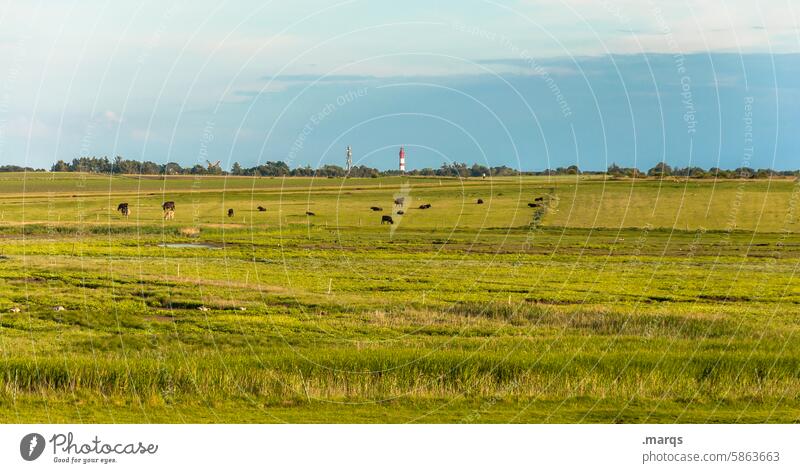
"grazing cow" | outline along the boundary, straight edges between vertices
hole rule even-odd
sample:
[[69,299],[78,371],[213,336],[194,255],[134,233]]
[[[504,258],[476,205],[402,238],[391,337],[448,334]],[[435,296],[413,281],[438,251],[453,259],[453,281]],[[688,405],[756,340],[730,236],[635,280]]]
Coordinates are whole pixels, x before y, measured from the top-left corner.
[[431,208],[431,204],[423,204],[419,206],[419,209],[427,209]]
[[382,211],[383,209],[381,207],[373,206],[369,208],[373,211]]
[[476,204],[482,204],[484,203],[483,199],[479,199],[481,198],[477,199]]
[[234,209],[230,208],[229,208],[227,212],[228,217],[233,217],[234,215]]
[[164,212],[164,220],[170,220],[174,219],[175,207],[175,201],[167,201],[162,204],[162,208]]
[[390,224],[390,225],[394,223],[392,217],[388,215],[383,215],[381,220],[381,224],[387,223]]
[[306,211],[306,215],[309,216],[315,216],[315,213],[314,213],[310,211]]
[[536,197],[535,200],[535,202],[540,202],[544,201],[544,197]]
[[404,211],[402,210],[397,210],[396,213],[398,215],[404,215]]
[[395,199],[394,200],[394,204],[400,207],[403,207],[405,199],[405,197],[400,197]]
[[266,208],[262,206],[258,206],[257,209],[260,212],[265,212],[267,209]]
[[127,203],[120,203],[117,208],[117,211],[121,213],[124,217],[128,217],[130,215],[129,204]]
[[527,203],[528,207],[535,208],[539,207],[540,205],[541,204],[533,203]]

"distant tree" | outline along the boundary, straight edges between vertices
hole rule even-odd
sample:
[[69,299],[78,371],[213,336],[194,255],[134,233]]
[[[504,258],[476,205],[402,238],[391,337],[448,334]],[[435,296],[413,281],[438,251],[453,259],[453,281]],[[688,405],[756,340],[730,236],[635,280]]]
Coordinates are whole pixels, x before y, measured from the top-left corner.
[[33,168],[29,167],[23,167],[15,165],[0,165],[0,172],[31,172],[38,171]]
[[641,177],[643,174],[639,169],[630,167],[621,167],[614,163],[607,168],[606,174],[610,175],[614,177],[625,177],[634,178]]
[[414,175],[425,176],[435,176],[437,171],[429,167],[428,167],[417,170],[416,169],[410,172]]
[[164,174],[169,175],[173,175],[182,174],[184,170],[183,169],[178,163],[172,162],[168,162],[164,167]]
[[214,163],[208,162],[206,168],[206,174],[213,175],[220,175],[224,174],[224,172],[220,165],[218,163]]
[[357,165],[350,169],[349,177],[353,178],[360,177],[368,177],[370,178],[379,177],[381,173],[377,169],[362,165]]
[[248,175],[267,176],[286,176],[291,175],[292,171],[286,163],[282,161],[273,162],[268,160],[265,164],[257,166],[253,168],[246,169],[244,172]]
[[672,176],[672,169],[669,165],[662,161],[648,171],[649,176],[664,178],[662,177]]
[[345,169],[339,166],[327,164],[319,168],[316,173],[318,176],[331,177],[345,177],[346,173]]
[[437,173],[437,175],[445,177],[468,177],[470,174],[470,168],[464,163],[452,162],[454,163],[448,163],[444,162],[440,167]]
[[490,171],[489,175],[501,177],[502,176],[514,176],[520,174],[516,169],[503,165],[501,166],[492,167]]
[[607,174],[612,176],[615,177],[621,177],[625,175],[623,168],[622,168],[615,163],[613,163],[607,167]]
[[293,176],[304,177],[310,177],[314,175],[315,171],[309,164],[304,166],[298,167],[290,171],[289,175]]
[[231,174],[237,176],[243,175],[243,170],[239,163],[238,162],[234,162],[231,168]]
[[150,161],[146,161],[141,164],[139,170],[139,174],[150,175],[158,175],[162,174],[164,168],[156,163]]
[[706,171],[703,168],[694,166],[696,167],[693,167],[689,168],[688,173],[689,177],[694,178],[706,178],[708,175]]
[[491,171],[488,167],[475,163],[470,169],[470,176],[475,177],[481,177],[485,174],[486,175],[490,175]]
[[701,178],[706,177],[706,171],[699,167],[694,166],[694,167],[677,168],[672,171],[672,175],[678,176],[696,178]]
[[53,172],[69,172],[70,168],[68,164],[62,160],[58,160],[51,168],[52,173]]
[[117,174],[143,174],[142,167],[142,163],[134,160],[127,160],[120,156],[116,156],[112,164],[112,168],[111,172]]

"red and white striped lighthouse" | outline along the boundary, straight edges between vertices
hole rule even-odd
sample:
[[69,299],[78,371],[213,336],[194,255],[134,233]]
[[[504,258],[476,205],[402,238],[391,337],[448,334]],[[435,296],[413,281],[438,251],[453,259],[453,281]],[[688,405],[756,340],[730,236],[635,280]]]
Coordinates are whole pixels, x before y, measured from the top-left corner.
[[403,147],[401,146],[399,153],[399,170],[404,173],[406,171],[405,152]]

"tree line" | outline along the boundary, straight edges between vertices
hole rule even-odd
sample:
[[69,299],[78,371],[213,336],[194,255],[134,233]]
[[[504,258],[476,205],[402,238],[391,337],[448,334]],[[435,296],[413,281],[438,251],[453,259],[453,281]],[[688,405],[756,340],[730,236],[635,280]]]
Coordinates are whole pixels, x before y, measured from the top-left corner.
[[712,167],[707,170],[697,166],[678,167],[674,168],[664,162],[660,162],[644,173],[637,168],[621,167],[613,163],[607,169],[605,174],[616,178],[625,177],[652,177],[659,178],[672,177],[695,178],[717,178],[730,179],[753,178],[760,179],[783,176],[800,176],[800,170],[787,170],[779,171],[766,168],[756,169],[749,167],[741,167],[731,170]]
[[[160,164],[150,161],[129,160],[117,155],[113,160],[106,157],[80,157],[68,162],[60,160],[51,166],[50,172],[84,172],[100,174],[159,175],[214,175],[282,177],[373,177],[401,175],[399,170],[380,170],[366,166],[355,166],[348,171],[339,165],[326,164],[315,168],[307,165],[293,168],[284,161],[271,161],[252,167],[243,167],[236,161],[227,172],[218,163],[196,164],[187,168],[175,162]],[[444,163],[438,168],[429,167],[407,171],[405,175],[415,176],[450,177],[517,176],[523,175],[540,176],[569,175],[607,175],[614,178],[657,178],[674,177],[697,178],[765,178],[783,176],[800,176],[800,170],[788,170],[756,169],[748,167],[741,167],[731,170],[716,168],[705,169],[696,166],[686,167],[673,167],[663,161],[644,172],[634,167],[623,167],[613,163],[604,171],[582,171],[575,165],[539,171],[522,171],[506,166],[489,166],[454,162]],[[43,172],[46,170],[12,165],[0,165],[0,172]]]
[[[105,157],[80,157],[68,162],[61,160],[52,165],[50,170],[54,172],[84,172],[102,174],[183,175],[218,175],[283,177],[281,176],[302,177],[318,176],[329,177],[376,177],[402,174],[397,170],[381,170],[363,165],[353,166],[349,171],[338,165],[326,164],[316,168],[307,165],[293,168],[283,161],[271,161],[252,167],[243,167],[236,161],[229,170],[223,170],[218,163],[209,163],[205,166],[198,164],[186,168],[175,162],[160,164],[149,161],[128,160],[118,156],[112,160]],[[428,168],[409,170],[405,175],[453,177],[508,176],[524,174],[544,174],[522,172],[507,166],[490,167],[474,164],[470,167],[465,163],[444,163],[438,168]],[[559,168],[549,174],[576,174],[580,173],[576,165],[568,168]]]

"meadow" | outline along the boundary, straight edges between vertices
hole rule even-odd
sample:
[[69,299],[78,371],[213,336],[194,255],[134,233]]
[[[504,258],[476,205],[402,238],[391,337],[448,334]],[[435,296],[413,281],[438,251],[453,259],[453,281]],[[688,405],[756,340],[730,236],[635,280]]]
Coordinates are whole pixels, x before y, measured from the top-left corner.
[[[617,180],[581,176],[448,179],[413,177],[339,179],[172,176],[105,176],[71,173],[3,173],[0,180],[0,418],[4,422],[732,422],[796,422],[800,417],[800,288],[795,277],[800,257],[800,184],[794,180]],[[175,200],[176,218],[165,222],[160,204]],[[126,219],[114,210],[119,202],[128,202],[133,213]],[[399,197],[406,199],[401,216],[392,201]],[[381,215],[392,215],[395,225],[381,225]]]

